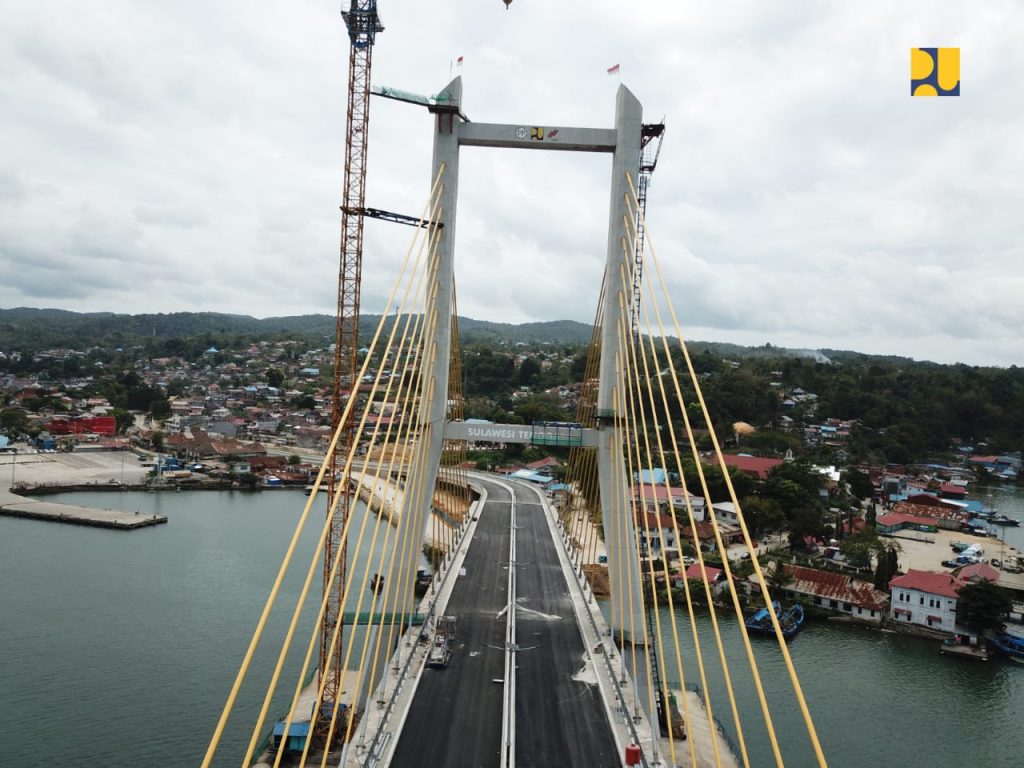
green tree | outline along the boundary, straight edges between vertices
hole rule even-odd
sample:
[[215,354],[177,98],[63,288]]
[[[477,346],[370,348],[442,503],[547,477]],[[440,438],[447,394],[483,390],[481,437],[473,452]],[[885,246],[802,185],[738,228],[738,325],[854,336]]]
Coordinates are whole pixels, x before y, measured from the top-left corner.
[[740,504],[743,516],[752,533],[759,534],[766,530],[772,530],[785,523],[785,516],[781,507],[775,500],[754,495],[743,497]]
[[772,565],[766,585],[771,595],[776,596],[793,580],[791,575],[785,568],[785,564],[777,558],[772,561]]
[[134,417],[128,410],[121,408],[113,408],[113,414],[116,424],[116,429],[119,434],[123,434],[134,422]]
[[519,367],[518,374],[518,381],[521,386],[532,386],[541,374],[541,366],[535,357],[528,357],[523,360]]
[[4,408],[0,413],[0,425],[10,438],[13,440],[23,434],[27,434],[28,422],[26,414],[21,408]]
[[149,406],[149,412],[154,419],[162,421],[170,416],[171,410],[169,400],[165,397],[161,395],[151,400]]
[[957,621],[975,631],[1001,630],[1005,625],[1004,620],[1012,607],[1012,600],[1008,592],[994,583],[985,579],[966,584],[958,590]]
[[851,565],[861,568],[871,567],[874,558],[881,562],[887,549],[886,545],[875,531],[871,529],[867,529],[846,537],[840,544],[840,551]]
[[269,387],[279,388],[283,385],[285,376],[282,371],[276,368],[269,368],[266,372],[266,376]]
[[164,440],[164,432],[157,430],[152,433],[151,438],[151,444],[154,450],[158,452],[163,452],[165,443]]
[[762,496],[774,499],[785,509],[796,509],[820,504],[820,489],[822,485],[821,475],[806,461],[796,461],[781,464],[771,469],[762,487]]
[[519,399],[516,403],[514,412],[524,424],[531,424],[536,421],[561,421],[566,419],[568,415],[564,409],[559,398],[552,395],[541,394]]
[[291,404],[294,408],[311,410],[316,407],[316,402],[312,395],[304,394],[295,397],[291,400]]
[[292,454],[288,456],[287,461],[288,464],[293,466],[301,463],[301,457],[297,454]]
[[869,499],[873,497],[874,493],[874,486],[867,474],[857,469],[850,469],[846,476],[846,481],[848,484],[852,495],[861,500]]
[[789,519],[789,536],[791,548],[803,548],[805,536],[812,536],[817,539],[822,539],[824,532],[824,524],[820,507],[814,506],[809,506],[793,510]]
[[891,546],[886,548],[880,556],[879,554],[873,582],[876,589],[887,592],[889,591],[889,583],[899,570],[898,555],[896,548]]

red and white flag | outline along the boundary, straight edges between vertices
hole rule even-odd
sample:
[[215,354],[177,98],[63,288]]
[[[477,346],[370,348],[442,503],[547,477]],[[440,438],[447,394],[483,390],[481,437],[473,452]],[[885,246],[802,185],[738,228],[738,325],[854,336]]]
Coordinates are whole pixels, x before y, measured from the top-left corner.
[[620,69],[620,65],[618,63],[607,69],[607,74],[610,75],[618,74]]
[[464,57],[463,56],[459,56],[456,61],[456,67],[461,68],[463,64]]

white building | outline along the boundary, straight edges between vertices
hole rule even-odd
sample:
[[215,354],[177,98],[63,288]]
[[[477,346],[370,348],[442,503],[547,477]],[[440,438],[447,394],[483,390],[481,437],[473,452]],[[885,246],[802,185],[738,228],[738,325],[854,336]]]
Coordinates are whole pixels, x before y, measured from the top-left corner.
[[891,598],[890,602],[893,621],[901,623],[913,623],[927,628],[952,634],[956,632],[956,611],[958,591],[962,585],[961,581],[949,573],[911,570],[905,575],[897,577],[890,581]]

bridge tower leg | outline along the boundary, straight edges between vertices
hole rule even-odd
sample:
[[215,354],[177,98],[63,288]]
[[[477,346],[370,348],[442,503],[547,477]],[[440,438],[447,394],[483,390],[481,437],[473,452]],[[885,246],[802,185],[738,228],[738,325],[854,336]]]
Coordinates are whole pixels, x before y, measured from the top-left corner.
[[[427,443],[423,452],[417,452],[406,477],[405,502],[397,533],[401,542],[411,535],[417,546],[410,549],[410,562],[398,564],[393,573],[403,575],[394,609],[400,611],[411,606],[415,572],[431,520],[430,514],[443,446],[445,424],[448,412],[450,359],[452,346],[453,266],[459,159],[458,130],[463,121],[459,114],[462,94],[462,77],[457,77],[435,98],[438,103],[446,105],[435,110],[435,128],[431,180],[435,179],[444,166],[440,194],[440,209],[436,218],[440,225],[437,235],[437,260],[426,281],[425,290],[428,298],[425,321],[434,330],[426,339],[419,362],[423,372],[420,396],[424,404],[421,439]],[[417,518],[422,525],[416,528]]]
[[620,84],[616,100],[616,146],[613,154],[604,304],[596,413],[600,435],[597,453],[602,517],[607,549],[611,605],[611,627],[619,633],[637,632],[637,636],[627,638],[634,642],[642,641],[644,616],[642,609],[640,571],[636,535],[636,522],[633,518],[631,500],[633,480],[629,477],[625,466],[620,421],[624,419],[625,392],[617,391],[619,413],[615,410],[618,367],[625,365],[625,361],[616,362],[620,333],[630,333],[630,318],[621,309],[632,305],[632,286],[623,280],[629,273],[629,259],[633,251],[625,222],[630,213],[626,203],[630,193],[627,177],[634,178],[639,166],[642,126],[642,107],[634,95]]

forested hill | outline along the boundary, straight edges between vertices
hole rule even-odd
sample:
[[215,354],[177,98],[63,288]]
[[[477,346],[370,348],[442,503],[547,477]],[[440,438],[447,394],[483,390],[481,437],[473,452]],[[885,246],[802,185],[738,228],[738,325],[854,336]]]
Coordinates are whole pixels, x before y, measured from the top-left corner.
[[[301,336],[314,346],[330,344],[335,334],[335,317],[322,314],[265,318],[209,312],[199,313],[190,312],[128,315],[106,312],[80,313],[57,309],[16,308],[0,310],[0,351],[17,351],[30,353],[52,348],[125,347],[167,339],[197,338],[220,348],[244,341]],[[568,320],[514,324],[490,322],[461,317],[458,322],[463,346],[479,343],[502,345],[521,343],[532,345],[545,343],[575,346],[590,343],[592,329],[589,324]],[[693,353],[709,353],[718,357],[735,359],[796,357],[825,363],[843,361],[910,362],[904,358],[868,356],[855,352],[788,349],[767,344],[759,347],[746,347],[729,343],[690,341],[689,346]],[[362,315],[361,335],[368,342],[379,320],[379,315]]]
[[[271,338],[286,336],[303,336],[313,343],[328,343],[335,336],[335,317],[321,314],[258,319],[250,316],[216,313],[122,314],[108,313],[79,313],[56,309],[14,308],[0,310],[0,350],[15,350],[29,352],[62,347],[79,349],[91,346],[127,346],[157,339],[192,337],[207,337],[210,343],[226,346],[238,337]],[[459,325],[463,343],[486,342],[505,344],[521,342],[529,344],[546,343],[573,345],[586,344],[591,338],[591,325],[567,320],[527,323],[516,325],[460,318]],[[370,337],[379,320],[379,315],[363,315],[361,319],[361,335]]]

